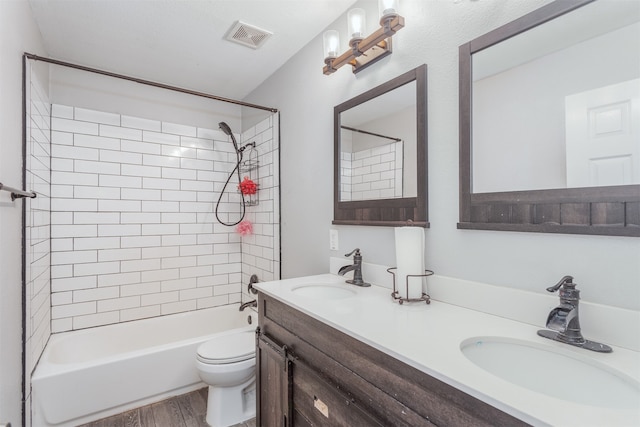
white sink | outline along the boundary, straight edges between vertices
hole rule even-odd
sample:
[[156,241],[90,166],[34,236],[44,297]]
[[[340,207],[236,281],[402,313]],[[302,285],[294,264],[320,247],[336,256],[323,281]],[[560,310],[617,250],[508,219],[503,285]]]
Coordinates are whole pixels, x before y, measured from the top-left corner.
[[479,367],[502,379],[530,390],[561,399],[581,404],[622,409],[637,409],[640,404],[640,384],[633,379],[595,360],[572,351],[567,351],[529,341],[497,337],[474,337],[461,342],[461,351],[467,358]]
[[292,288],[291,291],[296,295],[310,298],[334,300],[342,299],[352,297],[356,295],[355,290],[348,288],[347,285],[325,284],[304,284]]

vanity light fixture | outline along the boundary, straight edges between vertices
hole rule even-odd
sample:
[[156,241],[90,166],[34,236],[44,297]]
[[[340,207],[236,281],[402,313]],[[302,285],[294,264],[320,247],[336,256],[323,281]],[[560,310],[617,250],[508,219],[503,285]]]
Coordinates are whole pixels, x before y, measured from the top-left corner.
[[380,22],[380,27],[370,35],[365,37],[366,30],[365,26],[366,18],[364,9],[352,9],[347,14],[348,21],[349,43],[350,49],[338,56],[339,42],[339,35],[337,30],[328,30],[323,35],[323,43],[325,55],[323,73],[328,76],[344,65],[351,64],[354,74],[392,53],[392,36],[404,26],[404,18],[398,14],[398,0],[379,0]]

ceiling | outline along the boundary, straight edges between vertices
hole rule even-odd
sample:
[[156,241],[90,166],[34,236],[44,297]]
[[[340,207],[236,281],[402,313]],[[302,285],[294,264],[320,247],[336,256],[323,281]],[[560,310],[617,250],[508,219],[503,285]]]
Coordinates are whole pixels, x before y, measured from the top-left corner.
[[[356,0],[29,0],[35,19],[43,38],[47,54],[52,58],[148,80],[204,92],[233,99],[241,100],[348,9]],[[254,49],[225,40],[226,33],[238,20],[274,33],[260,48]],[[318,51],[318,73],[323,64],[321,47]]]

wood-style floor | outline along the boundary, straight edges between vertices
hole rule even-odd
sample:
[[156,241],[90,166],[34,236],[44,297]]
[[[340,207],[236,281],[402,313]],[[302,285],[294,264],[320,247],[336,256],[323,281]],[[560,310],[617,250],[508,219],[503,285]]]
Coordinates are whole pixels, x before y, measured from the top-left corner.
[[[86,424],[80,427],[208,427],[206,420],[207,387],[193,392],[181,395],[159,402]],[[244,423],[238,424],[232,427],[256,427],[255,418]]]

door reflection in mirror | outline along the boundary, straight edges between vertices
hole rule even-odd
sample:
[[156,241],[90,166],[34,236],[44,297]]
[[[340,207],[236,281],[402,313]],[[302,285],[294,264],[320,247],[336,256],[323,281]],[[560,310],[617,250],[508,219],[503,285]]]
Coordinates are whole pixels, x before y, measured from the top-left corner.
[[640,184],[640,1],[596,1],[525,32],[474,53],[472,57],[472,192],[479,193]]

